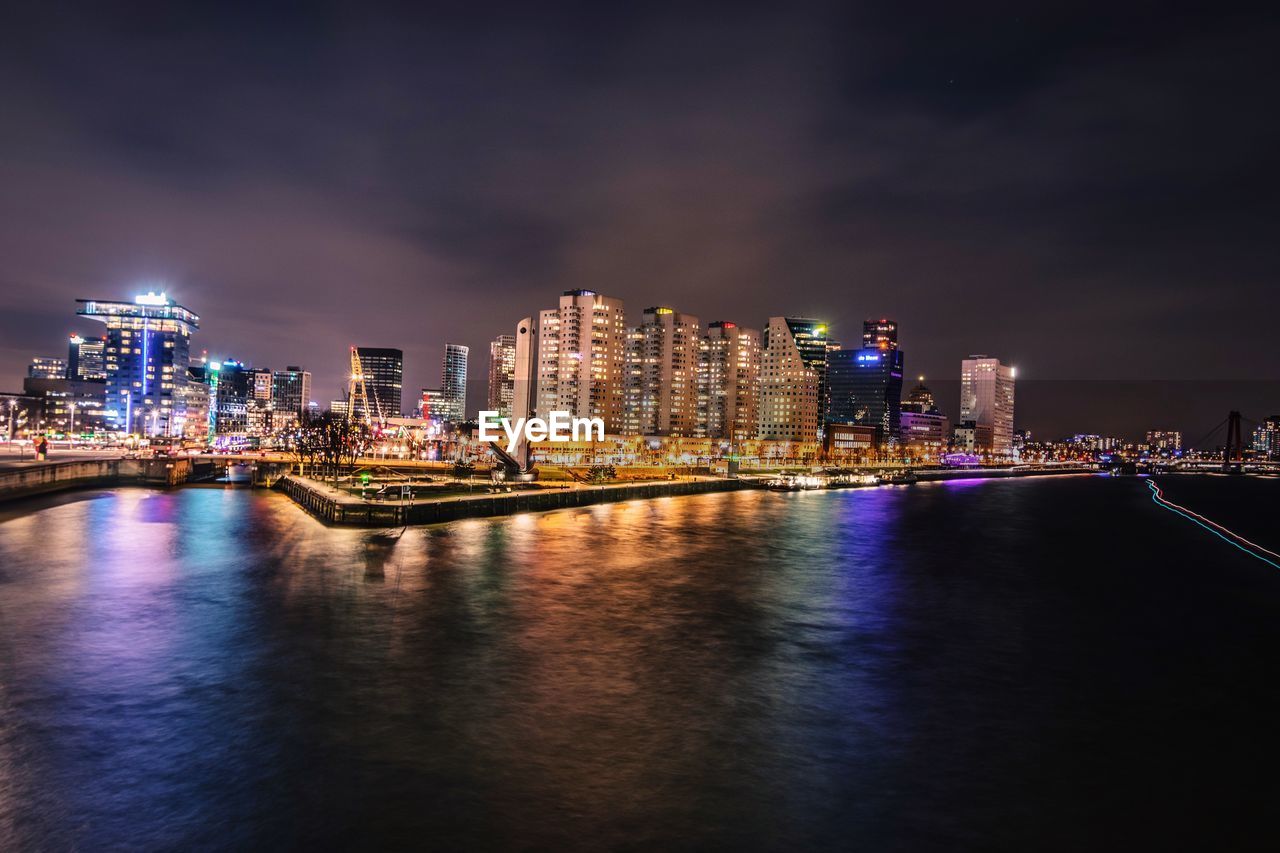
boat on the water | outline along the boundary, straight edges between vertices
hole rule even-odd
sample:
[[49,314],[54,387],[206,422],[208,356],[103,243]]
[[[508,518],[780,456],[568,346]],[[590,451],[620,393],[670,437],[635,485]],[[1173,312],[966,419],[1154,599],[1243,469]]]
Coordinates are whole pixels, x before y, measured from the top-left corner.
[[226,469],[225,482],[232,484],[247,484],[252,482],[253,474],[255,467],[252,463],[237,462],[229,464]]
[[877,486],[881,483],[880,478],[874,474],[858,473],[841,473],[829,477],[826,486],[831,489],[854,488]]
[[822,488],[823,482],[820,478],[810,475],[782,475],[766,482],[766,488],[773,491],[799,491],[817,489]]

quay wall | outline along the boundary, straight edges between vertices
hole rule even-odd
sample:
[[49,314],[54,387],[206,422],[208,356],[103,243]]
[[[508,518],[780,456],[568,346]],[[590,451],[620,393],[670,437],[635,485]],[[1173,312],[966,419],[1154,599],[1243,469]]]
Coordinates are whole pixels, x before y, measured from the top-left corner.
[[0,471],[0,501],[14,500],[30,496],[78,488],[110,487],[124,485],[143,485],[151,487],[172,487],[188,481],[192,464],[187,458],[163,458],[149,459],[98,459],[40,463]]
[[962,468],[939,470],[917,470],[913,472],[920,481],[937,481],[963,479],[1024,477],[1098,473],[1098,468],[1094,466],[1073,466],[1071,467],[1037,468]]
[[736,480],[700,480],[608,486],[595,488],[547,489],[426,501],[410,505],[370,502],[339,496],[314,483],[295,476],[281,476],[275,485],[311,514],[327,523],[379,527],[409,524],[433,524],[465,518],[493,516],[587,506],[604,503],[661,497],[731,491],[751,487],[747,482]]

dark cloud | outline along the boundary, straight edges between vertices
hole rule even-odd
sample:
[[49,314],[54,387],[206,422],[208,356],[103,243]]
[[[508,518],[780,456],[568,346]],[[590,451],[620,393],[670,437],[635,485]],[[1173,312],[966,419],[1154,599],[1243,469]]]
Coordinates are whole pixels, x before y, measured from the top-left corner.
[[348,343],[403,347],[410,386],[436,385],[444,341],[470,343],[478,377],[486,341],[572,286],[618,294],[635,310],[666,302],[703,317],[758,324],[779,312],[825,316],[850,341],[864,315],[893,315],[901,322],[910,372],[951,378],[967,351],[987,351],[1017,362],[1025,376],[1052,378],[1275,378],[1280,372],[1270,316],[1277,261],[1276,20],[1216,5],[1126,4],[1124,9],[1063,4],[877,4],[693,5],[539,4],[429,6],[49,3],[13,9],[0,36],[0,280],[4,280],[0,374],[15,382],[30,354],[56,352],[74,322],[74,298],[124,296],[140,282],[159,280],[204,318],[198,347],[271,366],[302,362],[316,373],[319,398],[335,396]]

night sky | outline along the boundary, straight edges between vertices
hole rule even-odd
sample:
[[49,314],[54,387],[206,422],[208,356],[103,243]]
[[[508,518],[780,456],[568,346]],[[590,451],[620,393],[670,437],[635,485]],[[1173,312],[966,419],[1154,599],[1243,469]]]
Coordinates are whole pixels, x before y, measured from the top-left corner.
[[[396,346],[406,351],[406,394],[437,382],[445,340],[472,345],[472,378],[483,377],[489,340],[570,288],[586,287],[625,299],[632,322],[651,304],[760,327],[771,314],[828,318],[837,337],[853,343],[866,315],[898,319],[909,372],[954,381],[965,353],[986,352],[1018,365],[1020,380],[1280,380],[1276,325],[1280,263],[1279,23],[1219,4],[778,4],[466,4],[390,6],[301,4],[66,4],[40,1],[6,8],[0,40],[0,390],[16,389],[31,355],[63,355],[66,333],[95,327],[74,319],[75,297],[125,298],[155,282],[203,318],[195,349],[275,368],[300,363],[314,372],[317,400],[338,398],[347,345]],[[1021,398],[1018,420],[1065,432],[1099,428],[1086,402],[1042,423]]]

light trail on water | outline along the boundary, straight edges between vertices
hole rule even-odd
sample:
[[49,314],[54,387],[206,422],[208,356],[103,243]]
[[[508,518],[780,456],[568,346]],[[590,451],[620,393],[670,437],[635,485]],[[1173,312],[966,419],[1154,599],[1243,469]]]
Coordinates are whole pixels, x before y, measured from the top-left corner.
[[[1173,503],[1165,498],[1161,489],[1153,480],[1148,480],[1147,484],[1151,491],[1153,500],[1157,505],[1192,521],[1242,551],[1280,570],[1280,555],[1253,542],[1217,523],[1187,508]],[[1276,558],[1276,560],[1270,559],[1262,554]]]

